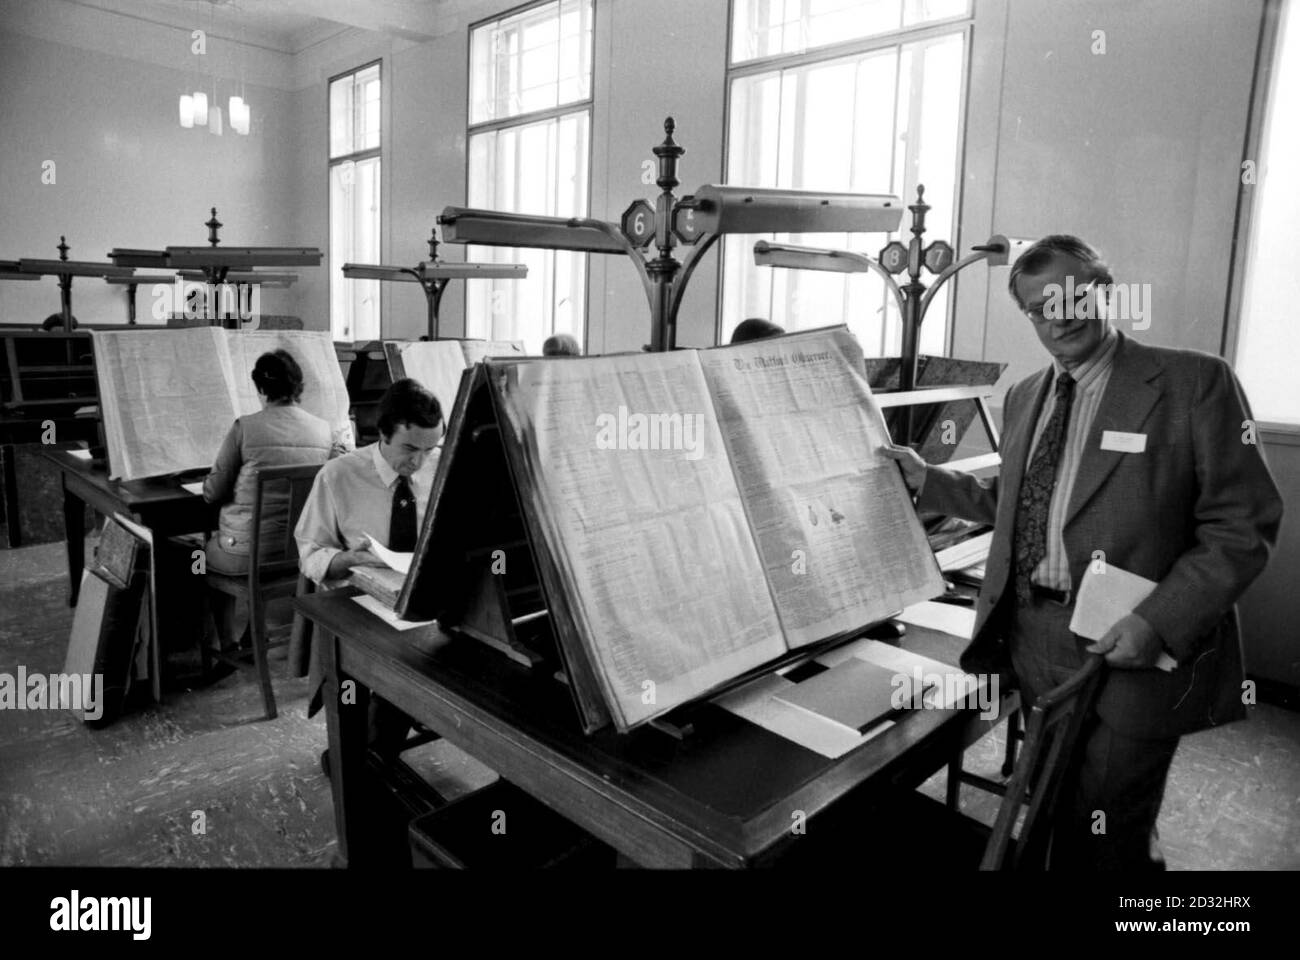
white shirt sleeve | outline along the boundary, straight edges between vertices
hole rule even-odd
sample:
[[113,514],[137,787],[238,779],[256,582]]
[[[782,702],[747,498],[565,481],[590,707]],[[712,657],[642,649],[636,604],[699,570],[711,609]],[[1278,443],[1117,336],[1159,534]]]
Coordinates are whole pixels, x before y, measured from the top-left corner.
[[303,574],[319,585],[327,578],[328,569],[333,557],[342,552],[343,544],[339,540],[336,508],[332,488],[326,472],[322,470],[314,483],[294,532],[299,552],[300,568]]

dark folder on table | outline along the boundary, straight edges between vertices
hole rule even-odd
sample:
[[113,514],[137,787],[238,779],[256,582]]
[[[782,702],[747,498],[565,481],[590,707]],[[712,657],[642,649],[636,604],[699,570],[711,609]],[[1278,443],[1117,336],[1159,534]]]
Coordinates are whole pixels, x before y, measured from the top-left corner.
[[920,706],[926,689],[916,690],[916,677],[854,657],[774,695],[778,700],[846,727],[858,733],[863,733],[884,720],[893,718],[903,710]]

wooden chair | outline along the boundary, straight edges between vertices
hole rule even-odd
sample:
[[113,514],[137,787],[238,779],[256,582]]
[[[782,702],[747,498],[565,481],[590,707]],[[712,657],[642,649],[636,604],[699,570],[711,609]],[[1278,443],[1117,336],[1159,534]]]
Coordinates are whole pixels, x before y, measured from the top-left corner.
[[[1035,702],[1025,726],[1024,745],[1010,780],[1001,791],[1003,798],[992,828],[915,791],[890,808],[891,828],[901,835],[922,835],[938,839],[947,849],[966,852],[968,863],[982,870],[1044,870],[1047,865],[1052,828],[1052,814],[1078,747],[1081,733],[1098,694],[1105,664],[1101,655],[1091,655],[1079,671]],[[1012,838],[1023,808],[1025,813],[1018,835]]]
[[[964,749],[957,751],[949,762],[947,770],[946,804],[953,811],[960,810],[960,789],[962,785],[969,785],[1000,796],[1005,795],[1006,784],[968,771],[963,769]],[[1014,772],[1017,753],[1017,744],[1023,741],[1025,736],[1021,721],[1022,712],[1017,705],[1007,716],[1005,753],[1001,771],[1003,778],[1009,778]]]
[[[1094,655],[1072,677],[1041,697],[1030,712],[1021,752],[991,827],[915,790],[894,790],[881,799],[864,799],[866,804],[842,801],[809,821],[807,838],[795,838],[776,859],[773,865],[820,869],[842,865],[846,857],[863,858],[901,870],[933,866],[940,857],[944,866],[985,870],[1042,870],[1047,866],[1053,810],[1099,688],[1103,666],[1102,658]],[[1012,836],[1024,808],[1028,807],[1017,837]]]
[[[243,599],[249,608],[249,629],[254,660],[259,676],[267,719],[274,719],[277,715],[267,653],[271,647],[289,643],[287,639],[268,644],[266,625],[266,605],[271,600],[294,596],[299,588],[298,552],[293,532],[322,464],[309,464],[266,468],[258,470],[252,517],[249,570],[245,576],[234,576],[211,572],[207,574],[208,589],[229,597]],[[284,531],[274,544],[263,544],[261,524],[264,505],[268,491],[276,488],[287,491],[288,511]],[[218,652],[216,658],[233,665],[241,665],[237,659]],[[203,642],[204,671],[208,670],[211,653]]]

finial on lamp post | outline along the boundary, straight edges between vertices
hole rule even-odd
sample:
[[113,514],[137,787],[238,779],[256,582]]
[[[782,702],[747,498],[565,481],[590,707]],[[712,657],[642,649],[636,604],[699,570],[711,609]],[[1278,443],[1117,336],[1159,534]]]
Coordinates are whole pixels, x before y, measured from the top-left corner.
[[430,262],[437,262],[437,248],[439,244],[436,232],[436,228],[431,228],[431,233],[427,243],[428,243]]
[[209,242],[211,246],[215,247],[219,244],[218,229],[224,225],[216,219],[216,207],[211,207],[211,219],[204,224],[209,229]]
[[68,253],[69,247],[66,243],[66,237],[61,235],[60,240],[60,244],[56,246],[60,253],[60,261],[68,261]]
[[932,207],[923,200],[925,185],[917,184],[917,201],[908,206],[913,215],[911,232],[918,237],[925,231],[925,213]]

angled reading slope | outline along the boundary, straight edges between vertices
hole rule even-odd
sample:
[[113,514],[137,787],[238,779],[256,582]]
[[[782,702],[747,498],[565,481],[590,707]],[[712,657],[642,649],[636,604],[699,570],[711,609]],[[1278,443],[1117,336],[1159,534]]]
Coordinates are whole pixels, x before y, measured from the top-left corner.
[[707,350],[589,358],[488,360],[462,381],[411,574],[399,598],[398,613],[408,619],[437,618],[443,625],[562,668],[588,731],[612,721],[621,732],[712,692],[801,648],[851,636],[911,603],[943,593],[942,580],[895,464],[875,452],[885,439],[885,425],[864,378],[861,351],[844,327]]
[[488,356],[522,356],[524,352],[522,343],[517,341],[498,341],[442,339],[430,341],[384,341],[384,348],[391,378],[395,381],[407,376],[414,379],[435,395],[445,415],[455,401],[463,371]]
[[95,367],[112,479],[134,480],[211,466],[225,435],[236,418],[261,409],[250,373],[259,355],[282,347],[294,356],[305,374],[301,407],[330,423],[337,437],[350,437],[347,393],[330,335],[323,331],[245,331],[206,327],[183,329],[132,330],[120,332],[92,331]]

